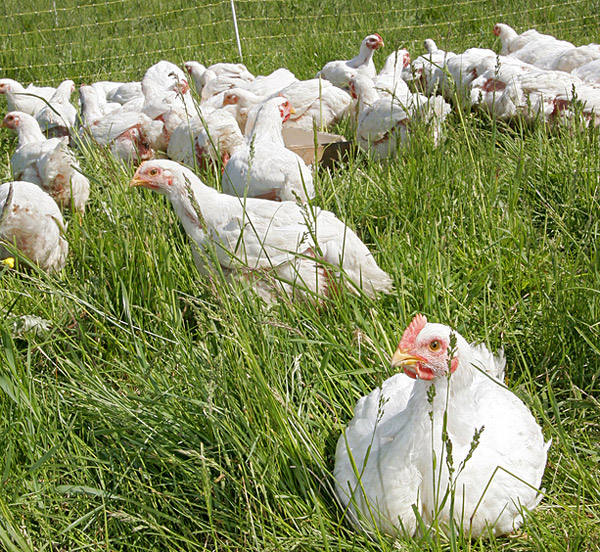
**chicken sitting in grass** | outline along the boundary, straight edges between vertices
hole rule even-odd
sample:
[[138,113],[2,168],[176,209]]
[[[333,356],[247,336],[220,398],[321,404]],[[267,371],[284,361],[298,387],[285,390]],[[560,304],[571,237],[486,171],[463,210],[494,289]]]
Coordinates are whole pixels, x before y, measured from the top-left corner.
[[54,94],[43,108],[36,112],[35,118],[43,132],[50,137],[67,137],[71,135],[72,130],[75,126],[77,115],[77,109],[70,103],[70,98],[75,89],[74,81],[70,80],[64,80],[57,88]]
[[373,60],[374,51],[385,45],[382,37],[376,33],[363,38],[358,55],[350,60],[338,60],[330,61],[317,73],[317,77],[320,77],[329,81],[336,86],[343,88],[347,88],[349,79],[354,75],[361,73],[372,79],[376,77],[376,69]]
[[379,268],[370,252],[358,236],[332,213],[315,207],[310,209],[288,201],[278,203],[267,200],[229,196],[207,186],[190,170],[172,160],[154,160],[141,163],[131,182],[130,186],[141,186],[158,192],[168,197],[192,243],[194,259],[201,273],[209,275],[217,263],[225,274],[249,283],[266,301],[274,300],[279,294],[321,299],[337,292],[344,286],[355,292],[361,288],[366,295],[373,297],[378,292],[389,292],[392,287],[392,281],[388,274]]
[[430,98],[420,93],[412,93],[407,89],[402,93],[393,96],[379,94],[373,81],[367,77],[359,74],[350,79],[349,83],[352,96],[358,101],[357,137],[359,145],[376,159],[383,159],[396,155],[398,149],[408,141],[410,136],[410,126],[417,122],[427,126],[433,138],[434,144],[438,144],[441,138],[444,122],[451,110],[450,105],[440,96]]
[[51,272],[56,272],[61,270],[65,264],[68,252],[68,243],[63,234],[66,226],[56,202],[46,193],[36,185],[26,181],[14,181],[0,185],[0,259],[6,259],[6,266],[14,266],[14,254],[13,247],[43,270]]
[[72,150],[68,146],[68,137],[46,139],[36,120],[30,115],[20,112],[9,112],[0,125],[16,132],[18,136],[18,145],[10,160],[15,179],[31,182],[39,186],[53,198],[62,209],[71,209],[83,213],[90,194],[90,185],[88,179],[81,172],[76,158]]
[[39,111],[46,106],[48,102],[56,92],[56,88],[50,87],[38,87],[31,84],[26,88],[19,82],[8,78],[0,79],[0,94],[5,95],[7,103],[7,111],[21,111],[33,116]]
[[392,368],[403,369],[357,403],[352,420],[338,442],[334,472],[339,498],[357,527],[370,531],[375,524],[382,532],[392,535],[413,535],[422,529],[435,526],[447,533],[463,531],[468,537],[477,537],[490,532],[496,535],[508,534],[520,527],[524,513],[537,505],[541,497],[539,491],[549,444],[544,442],[541,429],[524,403],[502,384],[505,361],[503,354],[494,357],[483,345],[469,345],[463,337],[447,326],[428,322],[425,316],[417,315],[405,331],[392,360]]
[[251,126],[246,143],[235,151],[225,167],[222,180],[223,192],[243,198],[244,196],[280,201],[306,201],[314,196],[314,187],[312,173],[299,155],[285,147],[282,132],[282,125],[294,112],[287,98],[279,96],[268,100],[261,105]]
[[217,109],[204,116],[194,116],[188,121],[184,121],[176,128],[171,137],[167,150],[167,154],[169,158],[192,167],[197,163],[197,166],[205,168],[211,165],[223,168],[236,150],[244,146],[245,141],[234,115],[224,109]]

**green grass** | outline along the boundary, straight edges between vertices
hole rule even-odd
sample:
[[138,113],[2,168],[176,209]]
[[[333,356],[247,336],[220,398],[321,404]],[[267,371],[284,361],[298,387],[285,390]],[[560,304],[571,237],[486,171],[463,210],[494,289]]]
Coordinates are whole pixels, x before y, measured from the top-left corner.
[[[462,1],[434,0],[425,6],[415,0],[401,3],[391,0],[381,0],[310,2],[306,1],[284,2],[273,0],[239,0],[235,2],[244,61],[255,74],[265,74],[281,66],[287,67],[301,78],[311,78],[329,59],[339,59],[354,52],[364,36],[377,31],[385,38],[386,52],[406,45],[414,55],[422,52],[422,40],[432,37],[447,50],[463,50],[471,46],[498,47],[498,40],[490,31],[496,22],[503,21],[513,25],[519,32],[534,26],[539,30],[562,36],[580,44],[600,41],[597,10],[588,0],[572,0],[552,3],[533,0],[490,2],[486,0]],[[205,63],[239,60],[230,4],[227,0],[208,0],[192,3],[186,0],[79,0],[5,0],[0,27],[0,65],[4,76],[39,83],[58,83],[67,76],[79,83],[102,79],[141,79],[145,69],[160,59],[167,59],[179,64],[192,58]],[[377,55],[381,65],[383,56]]]
[[[249,291],[200,277],[193,265],[190,247],[170,205],[159,195],[126,188],[132,173],[93,148],[80,151],[81,165],[94,187],[84,220],[69,217],[70,260],[60,276],[0,269],[0,489],[0,546],[7,550],[374,550],[542,550],[587,551],[600,549],[600,277],[599,140],[598,130],[510,126],[477,114],[452,114],[443,143],[435,150],[427,137],[419,137],[393,162],[378,165],[360,155],[334,172],[318,172],[316,203],[334,211],[368,243],[380,265],[394,277],[396,291],[376,301],[345,295],[324,308],[284,302],[266,307]],[[507,383],[530,407],[552,445],[544,478],[545,498],[516,536],[472,542],[432,535],[413,540],[371,539],[351,529],[335,500],[331,475],[336,441],[357,400],[391,374],[388,361],[406,325],[416,311],[454,327],[468,339],[507,351]],[[432,3],[425,8],[386,2],[328,3],[318,8],[309,3],[237,2],[246,63],[257,74],[285,65],[306,79],[328,59],[353,56],[359,39],[378,30],[391,48],[407,43],[413,55],[421,52],[420,40],[432,35],[441,47],[460,51],[474,45],[498,48],[490,29],[500,19],[522,30],[532,25],[580,44],[599,41],[597,9],[586,1],[546,7],[534,2]],[[199,11],[186,10],[187,4],[158,1],[114,3],[73,11],[66,1],[37,6],[40,16],[13,16],[17,2],[6,2],[0,61],[5,76],[46,84],[64,79],[137,78],[157,59],[237,60],[226,2]],[[117,41],[105,25],[96,33],[79,31],[77,24],[149,16],[125,22],[138,39]],[[37,315],[50,323],[48,331],[18,335],[12,321],[23,315]],[[9,179],[14,137],[2,130],[0,165],[4,181]],[[72,28],[59,41],[49,30],[56,22]],[[148,14],[172,11],[161,23]]]

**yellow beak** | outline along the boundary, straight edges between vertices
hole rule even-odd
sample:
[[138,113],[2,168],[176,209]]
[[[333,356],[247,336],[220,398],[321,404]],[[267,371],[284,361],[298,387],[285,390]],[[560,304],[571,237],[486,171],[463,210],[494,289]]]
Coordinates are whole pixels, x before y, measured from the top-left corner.
[[408,354],[402,351],[398,348],[395,352],[392,358],[391,363],[391,367],[395,368],[399,366],[410,366],[415,365],[424,359]]
[[145,186],[147,183],[147,181],[141,178],[136,175],[134,175],[134,176],[129,183],[129,187],[134,187]]

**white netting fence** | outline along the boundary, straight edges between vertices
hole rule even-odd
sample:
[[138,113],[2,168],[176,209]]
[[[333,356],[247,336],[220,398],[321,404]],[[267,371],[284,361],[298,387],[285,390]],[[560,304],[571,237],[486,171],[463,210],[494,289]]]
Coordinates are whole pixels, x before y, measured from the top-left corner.
[[[121,79],[139,77],[144,68],[162,58],[178,63],[194,58],[205,63],[241,60],[237,44],[231,0],[201,1],[193,4],[186,0],[39,0],[26,2],[6,0],[0,12],[3,22],[0,28],[0,69],[3,76],[29,82],[57,82],[67,77],[80,82],[102,78]],[[269,71],[283,64],[306,78],[324,61],[349,52],[349,47],[371,32],[379,32],[391,47],[407,46],[413,52],[420,53],[422,40],[431,36],[447,49],[495,45],[491,30],[495,22],[502,21],[512,25],[520,31],[532,27],[582,44],[600,41],[599,2],[587,0],[571,0],[550,3],[532,0],[505,2],[482,0],[452,2],[440,0],[414,6],[407,2],[365,0],[359,4],[330,0],[325,2],[268,0],[236,0],[235,4],[243,61],[256,72]]]

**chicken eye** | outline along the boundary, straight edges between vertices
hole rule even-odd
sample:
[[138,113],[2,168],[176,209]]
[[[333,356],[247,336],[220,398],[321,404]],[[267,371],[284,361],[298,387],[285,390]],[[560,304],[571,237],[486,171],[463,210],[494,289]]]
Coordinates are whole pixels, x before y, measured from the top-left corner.
[[154,168],[148,171],[149,176],[154,176],[158,175],[159,172],[158,169]]
[[440,341],[436,340],[434,340],[429,343],[429,347],[430,351],[434,352],[438,351],[441,347],[441,345]]

